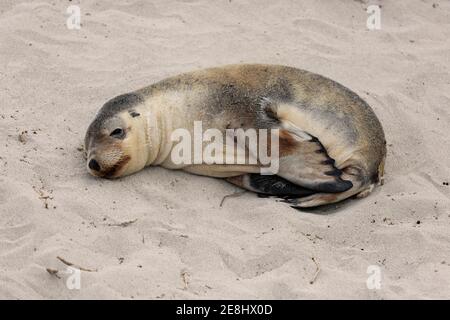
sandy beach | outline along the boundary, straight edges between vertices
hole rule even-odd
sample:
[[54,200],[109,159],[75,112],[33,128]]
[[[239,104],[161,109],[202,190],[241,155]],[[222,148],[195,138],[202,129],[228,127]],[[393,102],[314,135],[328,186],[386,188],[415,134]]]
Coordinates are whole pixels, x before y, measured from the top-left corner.
[[[156,1],[3,0],[0,5],[0,282],[0,299],[432,299],[450,299],[450,1],[412,1],[290,1],[204,0]],[[288,65],[324,75],[350,88],[371,105],[384,127],[388,145],[385,184],[366,198],[300,212],[272,198],[260,198],[249,192],[222,200],[224,196],[240,191],[226,181],[152,167],[118,180],[97,179],[88,174],[83,156],[83,141],[86,130],[99,108],[111,98],[186,71],[237,63],[260,63]],[[366,7],[381,4],[381,29],[368,30]],[[81,11],[81,29],[67,28],[68,6],[77,5]],[[70,287],[70,264],[81,269],[78,287]],[[379,275],[379,286],[370,286],[371,277]]]

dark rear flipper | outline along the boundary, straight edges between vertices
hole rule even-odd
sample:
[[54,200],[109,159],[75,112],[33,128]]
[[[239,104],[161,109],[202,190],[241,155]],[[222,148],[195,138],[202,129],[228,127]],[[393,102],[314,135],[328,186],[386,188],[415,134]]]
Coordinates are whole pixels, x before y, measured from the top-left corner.
[[317,192],[300,186],[299,186],[283,178],[276,175],[245,174],[240,176],[227,178],[228,181],[240,187],[257,193],[261,195],[274,196],[285,198],[296,198],[309,196]]

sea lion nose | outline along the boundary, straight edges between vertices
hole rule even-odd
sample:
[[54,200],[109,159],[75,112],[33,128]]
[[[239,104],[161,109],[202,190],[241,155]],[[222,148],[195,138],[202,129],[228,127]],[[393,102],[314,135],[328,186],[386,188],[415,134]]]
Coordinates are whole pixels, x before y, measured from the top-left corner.
[[95,159],[92,159],[90,160],[88,165],[90,169],[96,171],[100,171],[100,169],[101,169],[99,164],[98,163]]

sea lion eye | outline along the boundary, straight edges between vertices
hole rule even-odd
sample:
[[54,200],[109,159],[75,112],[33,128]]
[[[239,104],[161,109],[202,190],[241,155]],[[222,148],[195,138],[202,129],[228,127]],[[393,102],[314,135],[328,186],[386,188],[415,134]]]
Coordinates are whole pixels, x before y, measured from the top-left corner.
[[125,134],[123,129],[119,128],[117,128],[113,130],[110,134],[110,136],[116,138],[120,139],[124,138]]

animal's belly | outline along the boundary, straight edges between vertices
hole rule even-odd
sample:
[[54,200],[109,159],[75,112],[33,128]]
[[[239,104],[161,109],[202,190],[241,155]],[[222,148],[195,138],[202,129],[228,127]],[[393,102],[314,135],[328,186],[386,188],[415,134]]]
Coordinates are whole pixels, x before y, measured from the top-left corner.
[[195,174],[200,175],[215,177],[221,178],[230,177],[241,175],[247,173],[260,173],[260,167],[255,165],[229,165],[209,164],[211,165],[203,164],[199,165],[193,165],[183,168],[184,171]]

